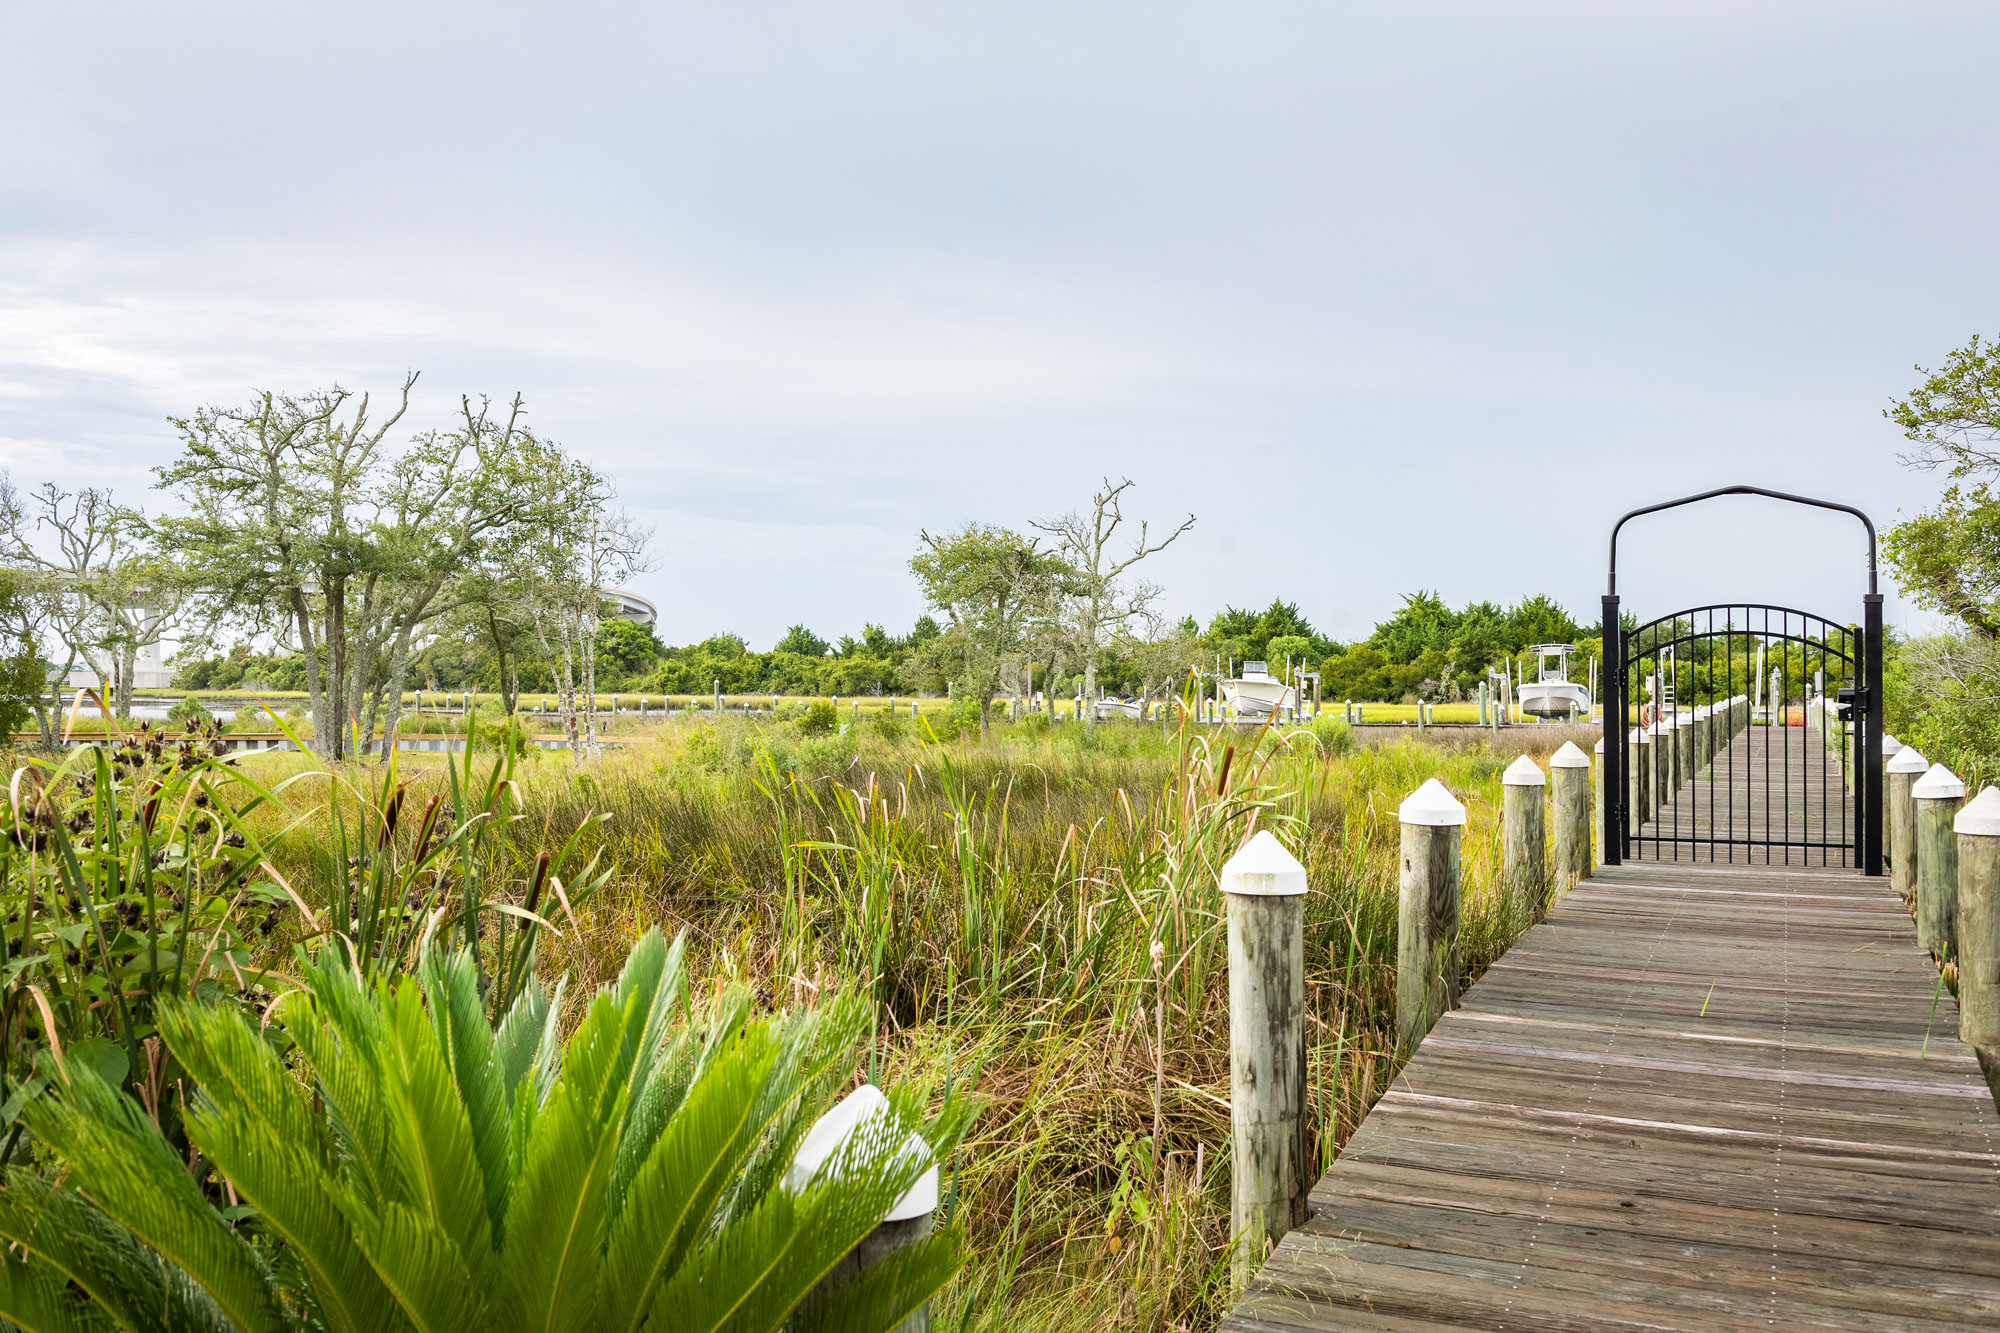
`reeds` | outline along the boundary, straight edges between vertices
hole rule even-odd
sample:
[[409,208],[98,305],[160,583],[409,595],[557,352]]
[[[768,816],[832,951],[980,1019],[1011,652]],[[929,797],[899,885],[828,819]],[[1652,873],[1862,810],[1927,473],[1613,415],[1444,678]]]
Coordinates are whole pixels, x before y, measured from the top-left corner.
[[[1507,916],[1498,887],[1501,759],[1489,749],[1403,744],[1329,755],[1308,732],[1162,734],[1158,727],[1108,724],[1087,744],[1079,730],[948,744],[897,744],[864,727],[837,776],[815,777],[792,728],[749,720],[678,721],[580,773],[562,756],[523,756],[490,822],[522,821],[536,836],[461,840],[453,882],[521,907],[537,872],[527,848],[563,846],[576,865],[596,858],[604,876],[594,898],[562,917],[540,912],[544,973],[571,973],[575,996],[607,976],[645,927],[689,931],[690,977],[749,982],[763,1003],[781,1007],[849,983],[875,998],[875,1032],[857,1076],[890,1072],[974,1090],[986,1107],[950,1167],[946,1206],[967,1224],[976,1260],[935,1312],[941,1329],[1203,1329],[1216,1323],[1226,1289],[1228,1132],[1226,953],[1216,871],[1254,828],[1271,827],[1306,863],[1310,1105],[1316,1161],[1329,1162],[1400,1068],[1393,1051],[1398,802],[1427,777],[1440,777],[1467,805],[1462,955],[1469,982],[1526,926]],[[442,797],[460,811],[487,808],[464,789],[471,763],[443,771],[408,765],[395,780],[417,808]],[[324,814],[287,853],[339,865],[344,844]]]

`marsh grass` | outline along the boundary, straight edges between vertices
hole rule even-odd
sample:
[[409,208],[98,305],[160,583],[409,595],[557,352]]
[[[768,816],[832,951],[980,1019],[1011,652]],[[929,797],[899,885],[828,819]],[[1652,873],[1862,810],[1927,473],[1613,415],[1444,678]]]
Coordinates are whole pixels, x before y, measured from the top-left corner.
[[[668,721],[650,739],[578,771],[564,755],[529,753],[512,769],[509,818],[520,832],[488,840],[483,892],[522,904],[537,873],[526,849],[557,847],[610,873],[570,918],[549,918],[540,943],[543,974],[569,973],[574,997],[609,979],[646,927],[689,931],[689,972],[697,985],[750,984],[763,1004],[783,1008],[852,982],[875,999],[873,1031],[853,1075],[911,1077],[935,1088],[973,1088],[986,1108],[946,1171],[945,1208],[965,1222],[976,1259],[935,1310],[937,1327],[950,1330],[1209,1329],[1227,1296],[1228,1120],[1226,949],[1215,878],[1221,864],[1254,829],[1271,828],[1307,865],[1308,1096],[1314,1161],[1326,1165],[1401,1068],[1393,1041],[1398,802],[1426,778],[1438,777],[1466,803],[1461,954],[1468,984],[1525,928],[1499,893],[1500,771],[1511,754],[1415,743],[1338,750],[1307,732],[1165,734],[1156,725],[1108,724],[1087,742],[1078,728],[999,730],[989,742],[930,743],[868,727],[814,742],[786,724],[727,718]],[[323,813],[287,842],[281,855],[325,865],[333,830]],[[404,763],[410,808],[450,794],[444,766]],[[298,756],[269,755],[257,763],[297,766]]]

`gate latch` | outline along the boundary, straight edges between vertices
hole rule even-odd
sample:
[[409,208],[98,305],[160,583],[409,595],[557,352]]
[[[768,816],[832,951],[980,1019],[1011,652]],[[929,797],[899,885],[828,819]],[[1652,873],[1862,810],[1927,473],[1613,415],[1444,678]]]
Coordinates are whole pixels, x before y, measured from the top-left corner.
[[1865,712],[1868,706],[1868,690],[1864,687],[1848,685],[1839,687],[1835,695],[1837,710],[1843,721],[1851,718],[1857,707]]

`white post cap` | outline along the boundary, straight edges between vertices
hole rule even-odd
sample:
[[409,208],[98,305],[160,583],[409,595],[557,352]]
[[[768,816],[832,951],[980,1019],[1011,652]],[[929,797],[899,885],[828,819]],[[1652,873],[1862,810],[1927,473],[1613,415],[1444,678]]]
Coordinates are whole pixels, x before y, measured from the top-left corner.
[[1646,728],[1635,728],[1629,738],[1631,742],[1641,744],[1651,744],[1651,736]]
[[1965,796],[1964,782],[1942,764],[1933,765],[1913,786],[1912,795],[1917,798],[1934,799],[1957,799]]
[[1882,738],[1882,750],[1886,758],[1893,755],[1903,748],[1903,743],[1892,735],[1885,732]]
[[1605,752],[1605,740],[1600,736],[1595,742],[1594,747],[1594,753],[1601,754]]
[[[785,1187],[796,1193],[806,1188],[829,1160],[857,1133],[869,1126],[877,1117],[889,1114],[889,1105],[883,1093],[872,1084],[863,1084],[838,1102],[817,1120],[801,1143],[786,1174]],[[934,1160],[912,1188],[889,1209],[882,1221],[908,1220],[936,1211],[939,1194],[939,1172]],[[904,1157],[931,1158],[931,1148],[920,1136],[911,1133],[901,1151]]]
[[1522,754],[1503,772],[1502,780],[1503,786],[1544,787],[1547,780],[1545,774],[1527,755]]
[[1224,864],[1218,877],[1222,892],[1247,896],[1297,896],[1307,892],[1306,871],[1269,830],[1260,830]]
[[1914,746],[1904,746],[1885,764],[1885,771],[1891,773],[1923,773],[1928,771],[1929,761]]
[[1465,821],[1465,808],[1436,777],[1427,780],[1400,805],[1398,812],[1399,821],[1404,824],[1427,826],[1462,826]]
[[[1550,764],[1551,768],[1589,768],[1591,760],[1574,742],[1566,742],[1551,757]],[[1601,737],[1597,743],[1600,752],[1603,744]]]
[[1984,836],[2000,836],[2000,788],[1989,784],[1955,816],[1953,828],[1956,833]]

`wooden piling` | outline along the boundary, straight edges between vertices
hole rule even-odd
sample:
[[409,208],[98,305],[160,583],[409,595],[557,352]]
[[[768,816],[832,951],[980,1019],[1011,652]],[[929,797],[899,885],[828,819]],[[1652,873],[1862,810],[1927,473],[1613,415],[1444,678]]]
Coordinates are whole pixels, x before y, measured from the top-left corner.
[[[939,1172],[934,1160],[905,1195],[891,1206],[884,1217],[849,1253],[837,1260],[816,1285],[816,1292],[827,1295],[860,1279],[864,1273],[908,1245],[931,1234],[939,1197]],[[786,1187],[794,1192],[803,1189],[832,1163],[836,1169],[845,1144],[890,1113],[887,1098],[875,1085],[866,1082],[840,1100],[818,1119],[802,1140],[786,1177]],[[930,1333],[929,1307],[927,1302],[894,1327],[891,1333]],[[919,1135],[909,1135],[904,1151],[920,1159],[933,1157],[929,1145]]]
[[1942,963],[1955,955],[1958,873],[1956,840],[1951,824],[1962,803],[1965,789],[1962,781],[1942,764],[1935,764],[1911,787],[1915,812],[1916,914],[1919,942]]
[[1990,1087],[2000,1100],[2000,788],[1989,785],[1957,814],[1954,820],[1958,862],[1957,941],[1959,951],[1958,990],[1961,1040],[1974,1048]]
[[1232,1164],[1231,1232],[1238,1238],[1231,1265],[1233,1289],[1240,1291],[1256,1273],[1272,1246],[1305,1217],[1305,994],[1303,948],[1303,896],[1306,890],[1306,871],[1269,831],[1260,831],[1224,865],[1219,879],[1227,910],[1230,1017]]
[[1604,784],[1604,763],[1605,741],[1600,737],[1594,744],[1594,762],[1591,766],[1591,780],[1594,802],[1593,835],[1591,840],[1592,868],[1602,865],[1607,836],[1606,809],[1606,798]]
[[1631,744],[1627,752],[1630,766],[1628,801],[1628,818],[1633,833],[1651,819],[1650,799],[1653,787],[1651,736],[1648,728],[1640,727],[1633,730],[1630,736]]
[[1465,808],[1436,778],[1430,779],[1400,805],[1401,859],[1397,953],[1397,1030],[1401,1049],[1413,1051],[1441,1015],[1456,1004],[1458,994],[1461,881],[1461,840]]
[[1502,774],[1503,806],[1502,880],[1510,916],[1517,920],[1539,921],[1546,913],[1548,884],[1544,803],[1547,776],[1527,755],[1521,755]]
[[1913,747],[1905,746],[1886,764],[1885,801],[1891,887],[1907,902],[1914,902],[1917,852],[1914,798],[1912,792],[1913,785],[1929,768],[1929,761]]
[[1551,815],[1553,820],[1553,873],[1559,891],[1565,890],[1589,874],[1592,862],[1591,804],[1590,791],[1592,779],[1590,758],[1572,742],[1567,742],[1551,757],[1549,770]]

